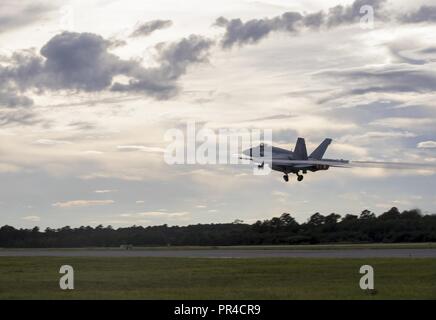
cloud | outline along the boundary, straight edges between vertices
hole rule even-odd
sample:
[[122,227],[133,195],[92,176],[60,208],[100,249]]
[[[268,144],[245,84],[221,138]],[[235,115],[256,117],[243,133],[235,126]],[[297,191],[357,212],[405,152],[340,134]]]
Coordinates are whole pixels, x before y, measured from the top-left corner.
[[296,24],[299,21],[303,18],[301,14],[296,12],[287,12],[278,17],[261,19],[256,19],[250,20],[244,23],[239,19],[228,20],[223,17],[218,18],[215,23],[218,26],[227,28],[222,40],[222,46],[225,48],[229,48],[236,44],[240,45],[252,43],[255,43],[267,36],[273,31],[282,31],[293,32],[297,31]]
[[108,48],[113,49],[125,46],[126,44],[127,46],[127,42],[124,40],[113,37],[112,37],[108,39],[109,44]]
[[122,60],[107,51],[109,43],[100,36],[89,33],[75,33],[65,32],[52,38],[41,50],[41,55],[46,58],[37,77],[42,80],[44,85],[51,89],[73,89],[87,91],[100,91],[110,86],[113,78],[118,75],[128,74],[134,66],[133,62]]
[[139,145],[120,145],[122,146],[117,146],[117,148],[119,151],[128,152],[141,151],[145,152],[149,152],[164,153],[166,150],[164,148],[154,147],[150,147]]
[[416,23],[429,22],[431,23],[436,22],[436,6],[422,5],[418,10],[414,12],[401,15],[399,18],[400,21],[406,23]]
[[28,221],[33,222],[38,222],[42,219],[38,216],[25,216],[20,219]]
[[436,91],[436,74],[428,69],[421,69],[413,66],[395,65],[384,67],[368,67],[346,70],[327,71],[320,74],[328,76],[337,81],[342,78],[346,84],[352,85],[352,89],[345,91],[345,94],[360,95],[377,92],[379,93],[387,92],[396,93],[417,92],[426,93]]
[[185,211],[177,212],[173,212],[153,211],[145,211],[147,212],[131,213],[121,214],[120,217],[127,218],[136,218],[140,217],[155,218],[170,218],[181,219],[190,216],[190,213]]
[[75,200],[73,201],[59,202],[52,204],[53,207],[66,208],[83,207],[92,206],[96,206],[112,204],[115,202],[112,200]]
[[189,216],[191,214],[188,212],[171,212],[173,213],[168,213],[168,217],[171,218],[184,218]]
[[208,62],[209,51],[208,50],[213,43],[212,40],[196,35],[192,35],[174,43],[162,43],[157,46],[158,54],[157,61],[161,63],[163,69],[162,71],[169,74],[169,78],[177,78],[186,72],[186,68],[191,64]]
[[[322,28],[326,29],[359,22],[362,17],[365,13],[361,13],[361,7],[370,6],[374,11],[375,19],[384,21],[391,19],[401,23],[436,22],[436,6],[430,6],[426,5],[421,7],[416,11],[411,13],[404,13],[398,16],[395,16],[385,8],[386,0],[355,0],[351,5],[338,5],[327,10],[313,13],[286,12],[281,15],[272,18],[254,19],[244,22],[238,18],[229,20],[224,17],[219,17],[215,22],[216,26],[225,28],[225,32],[221,44],[223,48],[230,48],[235,45],[255,44],[273,32],[287,32],[292,34],[296,34],[300,31],[305,29],[318,29]],[[409,63],[420,63],[420,60],[415,61],[410,58]]]
[[297,12],[287,12],[277,17],[260,19],[254,19],[243,22],[240,18],[229,20],[221,16],[215,21],[215,25],[221,27],[225,27],[225,33],[221,42],[222,48],[229,48],[237,44],[239,46],[256,43],[273,32],[288,32],[294,34],[305,28],[317,29],[323,26],[327,28],[352,23],[359,21],[362,15],[360,12],[361,7],[369,5],[378,13],[381,9],[386,0],[357,0],[348,6],[344,6],[340,5],[332,8],[325,12],[320,11],[316,13],[304,14]]
[[14,87],[23,92],[30,89],[35,89],[39,91],[50,90],[75,90],[91,92],[100,91],[111,86],[113,77],[120,74],[128,74],[130,69],[134,67],[135,63],[121,60],[107,51],[109,43],[99,36],[91,33],[77,33],[65,32],[53,37],[41,50],[39,55],[29,51],[14,53],[10,60],[10,64],[5,67],[0,67],[0,79],[10,87]]
[[130,91],[143,92],[154,96],[160,99],[167,99],[177,94],[179,89],[175,82],[186,73],[188,66],[192,64],[208,62],[209,49],[213,42],[210,40],[200,36],[192,35],[175,43],[162,43],[156,46],[157,53],[156,61],[160,64],[158,68],[142,69],[137,69],[133,72],[134,78],[127,84],[115,83],[112,87],[112,91],[126,92]]
[[88,130],[92,130],[96,128],[96,125],[93,123],[85,121],[74,121],[70,123],[69,122],[69,126],[73,128],[81,131]]
[[332,149],[336,151],[340,154],[345,156],[343,157],[350,155],[361,157],[366,157],[368,154],[368,150],[365,148],[351,144],[341,143],[339,143],[338,142],[333,144]]
[[0,110],[0,127],[5,126],[11,126],[16,125],[20,126],[27,125],[33,125],[44,122],[33,112],[27,110],[19,109],[14,110]]
[[147,36],[157,30],[171,27],[173,23],[172,22],[171,20],[153,20],[148,22],[147,22],[140,25],[134,30],[130,36],[130,37],[134,37]]
[[419,142],[417,146],[418,148],[423,149],[435,149],[436,147],[436,141],[422,141],[424,142]]
[[[124,60],[109,52],[110,42],[98,35],[90,33],[82,33],[64,32],[53,37],[40,51],[40,56],[29,50],[13,54],[7,66],[0,66],[0,104],[11,106],[32,104],[28,98],[20,98],[14,93],[4,94],[5,88],[12,89],[21,92],[32,90],[42,92],[46,90],[57,91],[61,90],[74,91],[94,92],[109,91],[142,93],[158,99],[167,99],[177,94],[179,90],[177,80],[186,72],[189,65],[198,63],[207,62],[208,51],[213,41],[200,36],[192,35],[175,43],[162,43],[156,46],[158,67],[144,68],[138,61]],[[116,76],[123,76],[129,79],[127,83],[115,82]]]
[[396,117],[393,117],[389,118],[384,118],[376,120],[370,123],[372,125],[376,125],[384,127],[403,129],[406,128],[411,128],[422,127],[428,125],[433,125],[435,122],[435,120],[428,118],[416,118]]
[[60,140],[44,139],[38,139],[38,140],[34,142],[37,144],[49,146],[64,145],[71,144],[71,142],[67,141]]
[[158,98],[164,99],[176,95],[179,89],[175,83],[180,77],[186,73],[188,65],[208,62],[209,49],[213,43],[212,40],[196,35],[192,35],[174,43],[161,43],[156,46],[157,53],[156,61],[160,64],[158,68],[144,69],[135,69],[132,73],[134,79],[129,81],[128,84],[116,83],[112,86],[112,91],[126,92],[130,91],[143,92],[153,95]]
[[11,108],[19,106],[24,107],[28,107],[33,105],[33,100],[25,96],[19,95],[15,92],[10,91],[6,88],[1,89],[3,88],[0,87],[0,106],[4,106],[10,108]]
[[436,52],[436,47],[427,47],[429,48],[425,48],[421,50],[420,49],[420,53],[427,54],[435,54]]
[[115,192],[118,190],[112,190],[106,189],[104,190],[96,190],[93,192],[100,194],[102,194]]
[[83,151],[82,154],[89,155],[102,155],[104,152],[96,150],[85,150],[87,151]]
[[346,143],[356,144],[369,143],[374,143],[378,140],[384,141],[388,139],[410,138],[418,136],[416,134],[411,132],[405,131],[371,131],[360,134],[350,135],[346,135],[337,140]]
[[328,27],[332,27],[344,24],[350,24],[356,22],[360,20],[362,15],[360,12],[361,8],[365,6],[371,6],[376,14],[380,16],[379,12],[383,6],[386,0],[355,0],[351,5],[347,6],[338,5],[330,9],[329,10],[326,16],[326,23]]
[[130,213],[126,213],[115,216],[111,219],[106,221],[92,221],[91,224],[99,224],[103,223],[108,224],[127,225],[126,226],[146,224],[154,224],[152,225],[167,223],[177,223],[177,224],[190,221],[191,219],[190,213],[185,211],[175,212],[151,211],[145,211],[147,212]]
[[[394,58],[400,62],[405,63],[416,65],[421,65],[425,64],[430,61],[426,59],[410,56],[407,55],[408,51],[408,47],[410,47],[410,41],[408,41],[408,44],[400,42],[393,43],[387,46],[391,54]],[[412,51],[409,55],[414,53]]]
[[0,15],[0,34],[9,31],[32,24],[36,22],[41,20],[54,10],[54,6],[44,3],[27,0],[16,1],[14,0],[2,0]]

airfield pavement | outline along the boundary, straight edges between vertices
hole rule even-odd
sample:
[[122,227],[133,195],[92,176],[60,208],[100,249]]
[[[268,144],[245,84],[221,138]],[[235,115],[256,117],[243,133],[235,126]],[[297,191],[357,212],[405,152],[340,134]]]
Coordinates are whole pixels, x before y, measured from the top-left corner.
[[172,249],[161,250],[151,249],[153,250],[141,249],[128,250],[114,249],[6,249],[0,250],[0,257],[156,257],[161,258],[165,257],[196,258],[436,258],[436,249],[419,249],[410,248],[406,249],[341,249],[319,250],[268,250],[248,249],[244,250],[240,249],[198,249],[170,250]]

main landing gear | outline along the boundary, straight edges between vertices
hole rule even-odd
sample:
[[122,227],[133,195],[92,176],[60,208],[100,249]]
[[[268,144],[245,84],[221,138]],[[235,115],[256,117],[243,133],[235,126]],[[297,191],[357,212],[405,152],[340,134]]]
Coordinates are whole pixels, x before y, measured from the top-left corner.
[[[304,178],[304,176],[298,173],[296,173],[297,177],[297,181],[301,182]],[[287,182],[289,181],[289,178],[288,174],[285,174],[283,177],[284,181]]]

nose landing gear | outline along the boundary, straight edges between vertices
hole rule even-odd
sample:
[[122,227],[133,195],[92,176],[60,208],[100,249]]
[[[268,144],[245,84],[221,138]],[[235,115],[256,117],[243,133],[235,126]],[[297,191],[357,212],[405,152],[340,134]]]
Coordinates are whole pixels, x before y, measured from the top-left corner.
[[289,177],[288,174],[285,174],[283,177],[284,181],[287,182],[289,181]]
[[298,173],[297,178],[297,179],[300,183],[304,178],[304,176],[303,175],[299,175]]

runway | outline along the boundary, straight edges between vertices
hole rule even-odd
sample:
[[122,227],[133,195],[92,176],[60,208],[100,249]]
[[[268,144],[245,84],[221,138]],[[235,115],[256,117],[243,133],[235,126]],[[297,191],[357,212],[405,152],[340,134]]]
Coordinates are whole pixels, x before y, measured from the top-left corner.
[[192,258],[436,258],[436,249],[347,249],[339,250],[335,249],[323,250],[267,250],[249,249],[245,250],[233,249],[217,249],[177,250],[166,249],[164,250],[141,250],[91,249],[8,249],[6,250],[0,250],[0,257],[169,257]]

